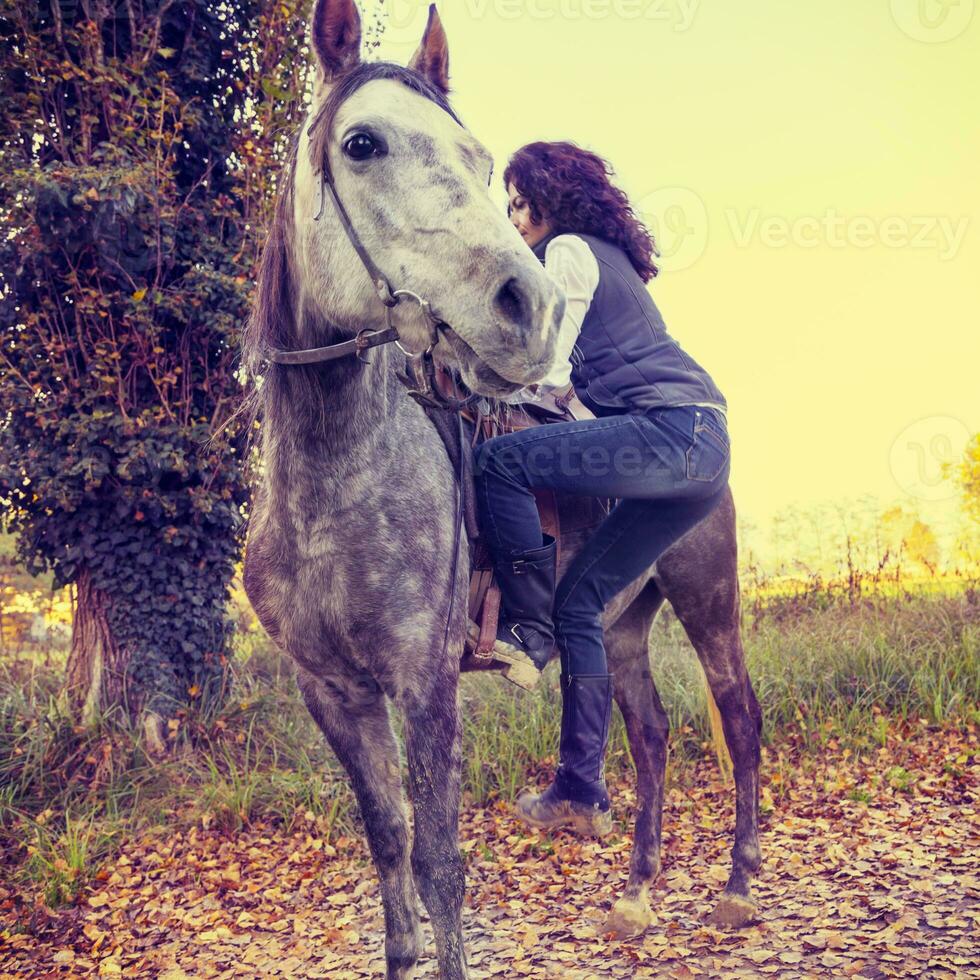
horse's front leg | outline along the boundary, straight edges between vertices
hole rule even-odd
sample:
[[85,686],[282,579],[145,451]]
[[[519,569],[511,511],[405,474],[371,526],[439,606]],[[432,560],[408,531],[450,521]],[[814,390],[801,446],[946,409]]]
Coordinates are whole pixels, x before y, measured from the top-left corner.
[[451,658],[426,679],[424,692],[414,692],[405,699],[405,735],[409,774],[409,789],[414,811],[414,837],[411,858],[417,888],[430,915],[436,943],[441,980],[463,980],[468,976],[462,936],[461,915],[465,887],[464,868],[458,838],[461,765],[461,726],[457,694],[459,665]]
[[380,878],[386,935],[385,944],[388,980],[409,980],[414,974],[422,943],[418,918],[417,899],[408,856],[408,828],[399,767],[398,747],[390,723],[385,697],[376,683],[368,676],[347,673],[319,678],[299,667],[298,683],[308,709],[349,776],[358,801],[372,856]]

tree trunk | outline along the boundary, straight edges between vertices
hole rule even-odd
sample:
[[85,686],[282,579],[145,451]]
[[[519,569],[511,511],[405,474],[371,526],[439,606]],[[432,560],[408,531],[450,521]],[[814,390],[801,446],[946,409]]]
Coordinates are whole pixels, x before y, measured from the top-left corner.
[[122,701],[127,655],[116,642],[109,627],[107,615],[108,598],[105,593],[93,586],[89,572],[82,570],[77,581],[74,602],[71,646],[67,669],[67,688],[76,717],[85,724],[90,724],[98,712]]
[[66,686],[74,715],[82,725],[90,725],[110,711],[121,712],[135,720],[136,711],[143,713],[140,722],[148,749],[156,755],[166,751],[162,716],[142,704],[146,692],[133,692],[128,689],[127,680],[133,651],[130,647],[118,641],[111,629],[109,611],[112,600],[107,592],[94,586],[89,571],[85,569],[79,573],[72,616],[71,649],[69,653]]
[[[127,703],[127,676],[132,650],[117,641],[110,627],[108,610],[111,599],[104,591],[93,586],[89,572],[83,569],[77,580],[73,613],[72,637],[67,669],[66,688],[75,718],[83,725],[90,726],[102,715],[112,709],[121,709],[131,717],[138,706]],[[146,711],[142,724],[149,748],[156,753],[165,751],[162,718],[154,712]]]

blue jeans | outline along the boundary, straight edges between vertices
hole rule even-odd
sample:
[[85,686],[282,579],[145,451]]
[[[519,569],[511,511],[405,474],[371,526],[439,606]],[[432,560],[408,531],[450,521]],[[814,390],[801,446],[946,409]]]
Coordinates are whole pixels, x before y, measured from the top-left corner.
[[541,546],[543,538],[532,488],[550,488],[564,493],[620,498],[557,584],[553,616],[563,672],[570,674],[607,674],[606,656],[602,641],[601,613],[611,599],[640,576],[666,550],[719,503],[727,485],[730,468],[730,444],[724,415],[707,406],[673,406],[651,410],[647,415],[625,414],[573,422],[549,423],[487,440],[477,447],[474,464],[481,529],[493,557],[510,557]]

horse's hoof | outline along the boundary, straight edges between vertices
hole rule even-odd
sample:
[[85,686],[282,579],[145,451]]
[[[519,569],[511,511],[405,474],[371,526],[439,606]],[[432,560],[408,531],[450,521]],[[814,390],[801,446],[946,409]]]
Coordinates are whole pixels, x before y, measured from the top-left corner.
[[415,980],[417,973],[417,964],[414,963],[402,965],[396,965],[389,962],[386,974],[386,980]]
[[756,905],[751,899],[733,894],[722,894],[715,908],[708,917],[707,921],[709,925],[728,928],[740,928],[758,919],[758,909]]
[[615,939],[628,939],[639,935],[647,929],[652,920],[652,913],[648,902],[625,898],[619,898],[608,916],[602,934],[613,933]]

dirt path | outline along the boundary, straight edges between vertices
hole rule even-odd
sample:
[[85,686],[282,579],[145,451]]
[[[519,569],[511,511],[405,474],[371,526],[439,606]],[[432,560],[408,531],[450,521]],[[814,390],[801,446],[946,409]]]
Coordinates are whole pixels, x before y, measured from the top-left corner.
[[[463,847],[468,859],[465,925],[472,976],[554,978],[705,977],[960,977],[980,975],[980,759],[976,732],[921,730],[859,761],[827,744],[822,755],[768,755],[763,827],[765,864],[758,883],[759,922],[735,933],[704,927],[703,919],[725,879],[732,812],[730,794],[708,762],[688,771],[692,785],[670,790],[665,818],[665,867],[655,894],[656,921],[643,936],[629,942],[606,941],[598,930],[626,879],[630,842],[625,834],[601,845],[570,836],[525,833],[504,804],[490,809],[464,808]],[[338,980],[383,976],[382,919],[374,874],[360,840],[341,839],[325,846],[308,824],[289,833],[257,827],[231,836],[202,828],[132,840],[78,906],[50,914],[0,885],[0,977],[305,977]],[[620,786],[614,795],[618,815],[632,813],[631,787]],[[418,976],[437,976],[427,927],[427,954]]]

